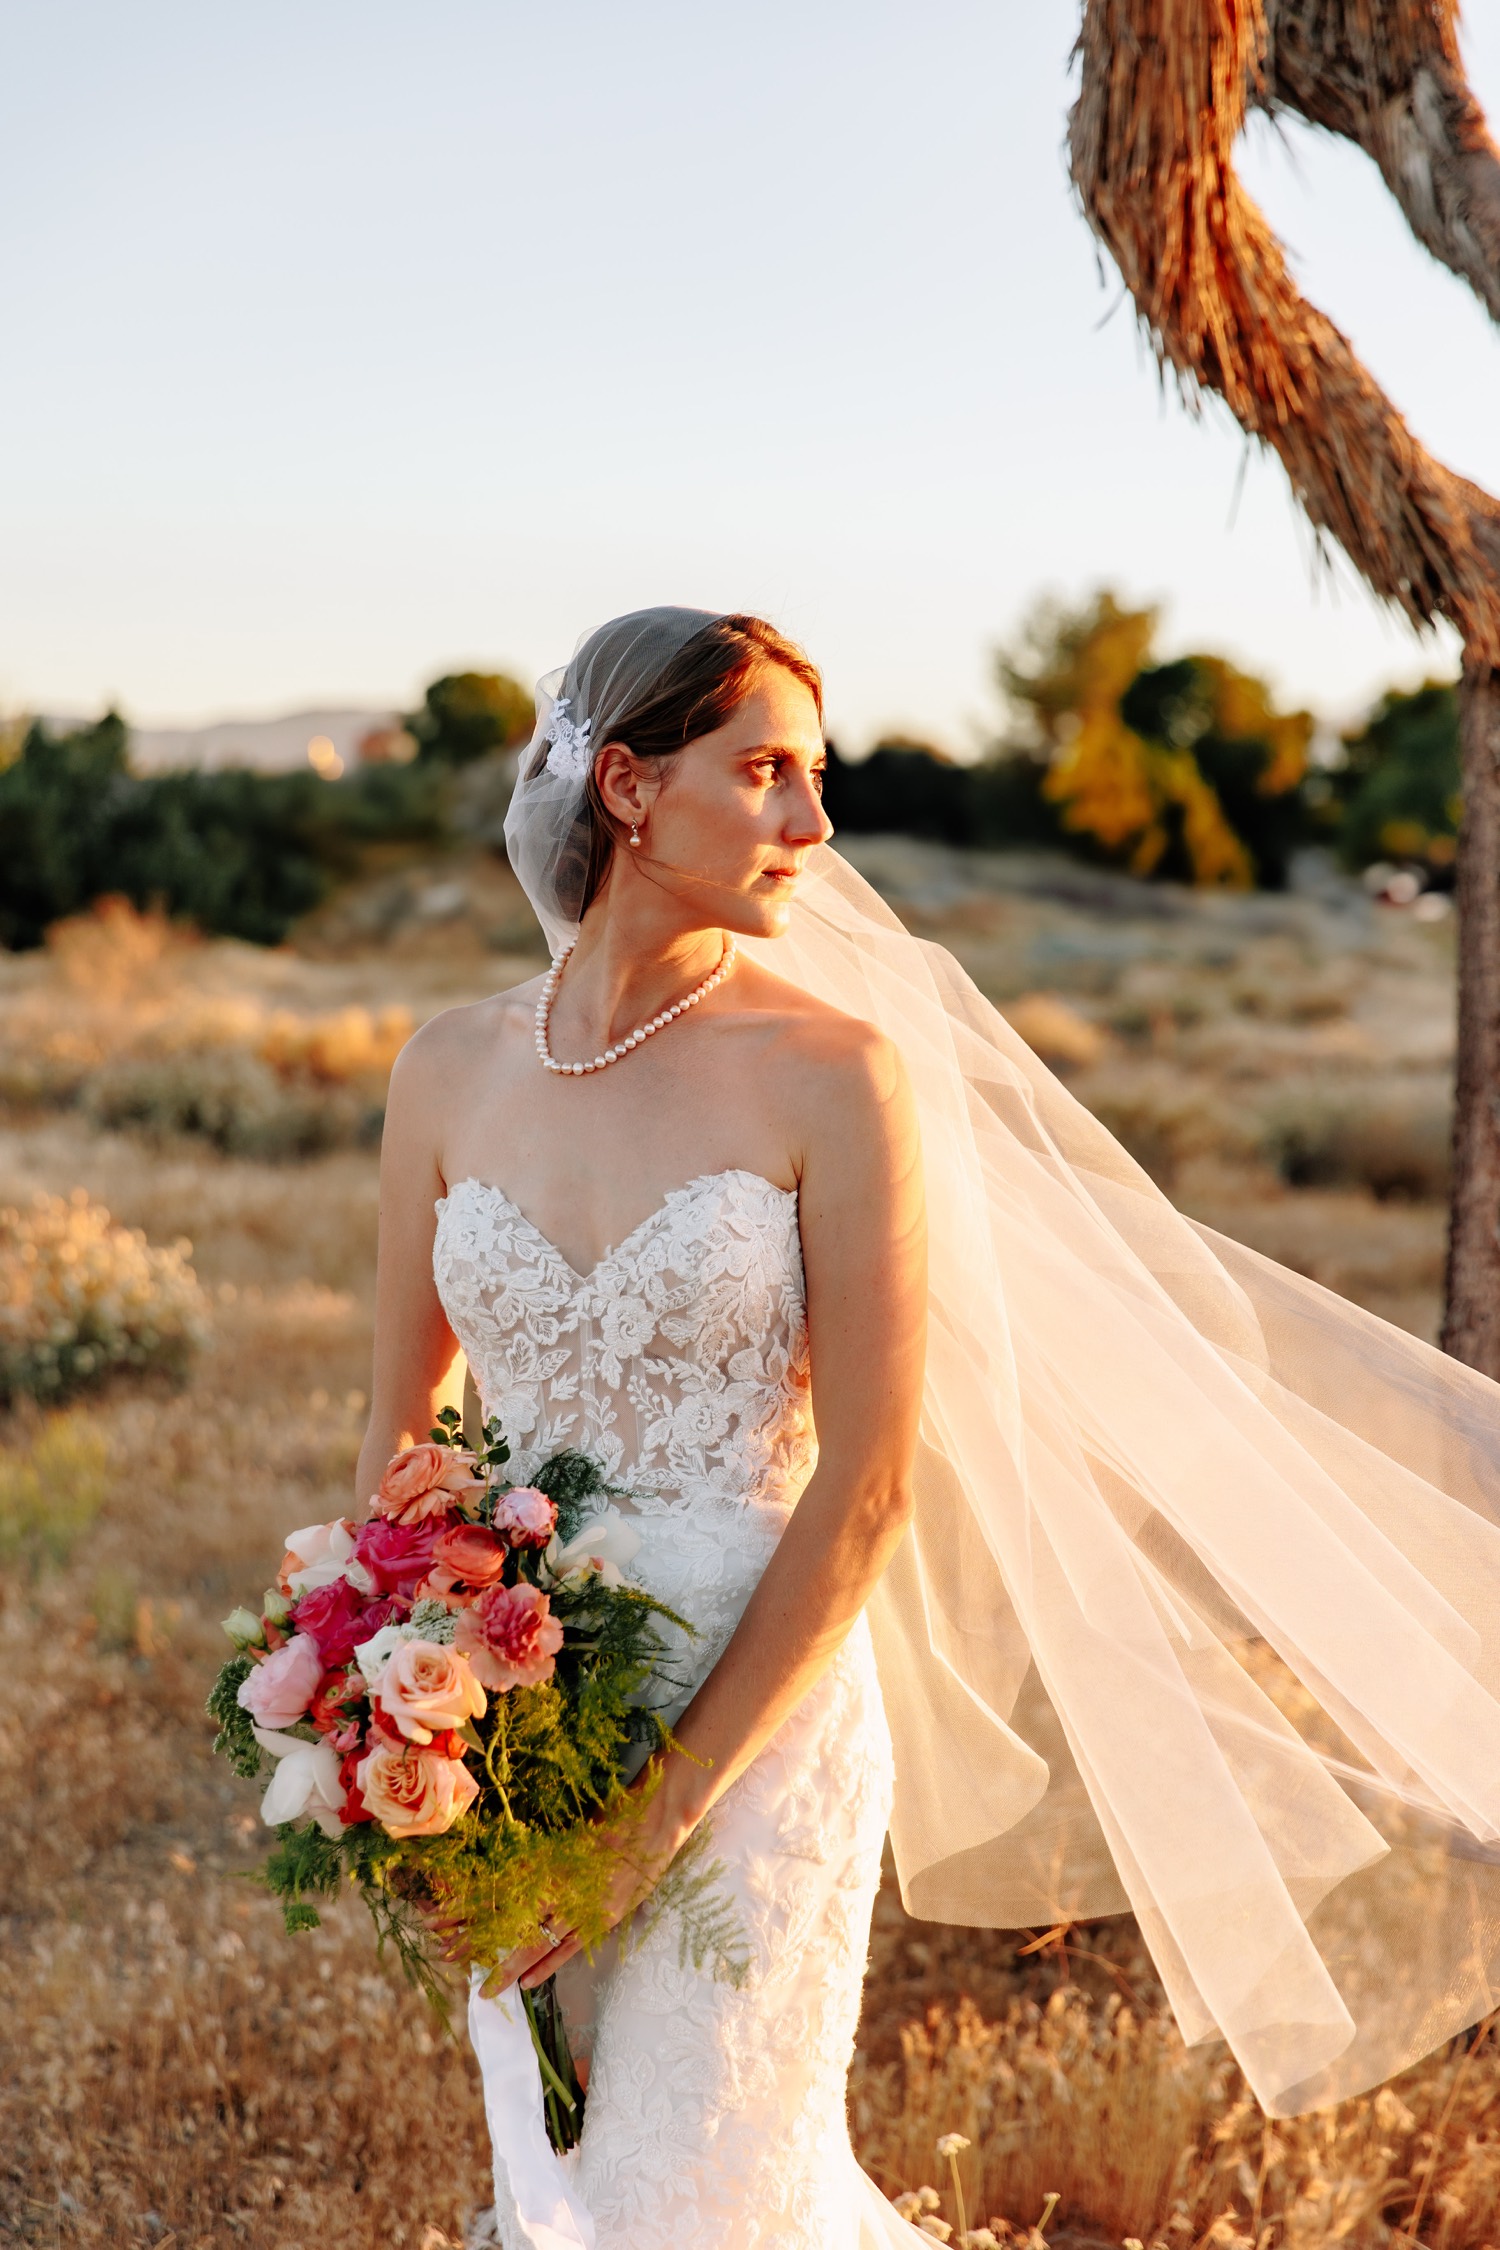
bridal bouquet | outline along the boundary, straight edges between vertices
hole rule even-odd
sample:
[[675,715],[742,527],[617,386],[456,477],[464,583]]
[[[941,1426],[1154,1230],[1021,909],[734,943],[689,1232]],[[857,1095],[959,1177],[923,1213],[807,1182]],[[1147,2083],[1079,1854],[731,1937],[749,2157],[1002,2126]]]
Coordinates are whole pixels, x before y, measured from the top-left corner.
[[[509,1451],[497,1422],[486,1422],[481,1448],[464,1446],[455,1410],[445,1408],[429,1439],[390,1461],[363,1526],[342,1518],[291,1533],[274,1589],[224,1622],[234,1647],[207,1704],[220,1729],[214,1745],[247,1778],[271,1766],[260,1809],[279,1840],[262,1873],[293,1931],[317,1925],[315,1900],[352,1883],[410,1974],[442,2010],[446,2000],[431,1922],[461,1926],[463,1957],[490,1977],[516,1948],[543,1942],[544,1924],[561,1920],[588,1948],[607,1935],[609,1882],[653,1787],[627,1788],[626,1771],[672,1739],[654,1704],[671,1700],[668,1627],[694,1628],[622,1576],[639,1543],[594,1461],[574,1451],[553,1456],[524,1487],[505,1481]],[[717,1875],[689,1845],[653,1893],[649,1919],[677,1910],[684,1954],[736,1982],[744,1969],[731,1914],[711,1895]],[[550,1985],[524,1996],[546,2088],[549,2132],[558,2147],[576,2140],[582,2099]]]

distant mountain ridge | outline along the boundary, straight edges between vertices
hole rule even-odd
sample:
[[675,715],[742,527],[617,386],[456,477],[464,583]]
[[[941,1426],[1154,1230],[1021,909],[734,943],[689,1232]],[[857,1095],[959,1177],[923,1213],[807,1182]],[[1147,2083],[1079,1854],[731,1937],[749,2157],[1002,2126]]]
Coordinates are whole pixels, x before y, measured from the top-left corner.
[[[308,744],[320,737],[330,741],[347,769],[356,763],[359,742],[370,733],[398,725],[402,716],[388,708],[310,708],[274,717],[218,720],[201,726],[129,727],[131,761],[136,770],[147,773],[187,769],[220,770],[236,768],[265,772],[285,771],[308,767]],[[86,724],[75,717],[47,719],[50,728],[64,729]]]

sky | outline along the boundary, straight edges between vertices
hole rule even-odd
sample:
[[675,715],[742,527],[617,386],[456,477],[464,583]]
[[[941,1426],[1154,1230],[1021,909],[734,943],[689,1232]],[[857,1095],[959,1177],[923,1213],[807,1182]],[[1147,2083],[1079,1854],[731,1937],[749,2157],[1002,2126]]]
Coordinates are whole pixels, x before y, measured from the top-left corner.
[[[349,703],[408,707],[435,673],[472,664],[535,677],[601,618],[657,600],[759,610],[805,641],[826,671],[830,729],[851,750],[897,729],[967,752],[997,726],[992,656],[1042,594],[1080,601],[1101,584],[1162,607],[1161,652],[1218,649],[1341,725],[1387,685],[1453,669],[1451,638],[1421,640],[1377,608],[1346,567],[1329,582],[1277,465],[1254,455],[1218,408],[1196,421],[1162,393],[1151,359],[1071,197],[1062,156],[1078,0],[762,0],[754,9],[684,0],[264,0],[231,8],[187,0],[53,0],[0,13],[0,73],[13,92],[0,145],[0,708],[90,713],[112,700],[143,724]],[[1427,443],[1468,474],[1500,490],[1500,337],[1467,291],[1417,247],[1371,166],[1340,143],[1257,121],[1242,142],[1242,172],[1291,248],[1302,284],[1348,333]],[[1472,6],[1465,41],[1475,88],[1500,118],[1500,19]]]

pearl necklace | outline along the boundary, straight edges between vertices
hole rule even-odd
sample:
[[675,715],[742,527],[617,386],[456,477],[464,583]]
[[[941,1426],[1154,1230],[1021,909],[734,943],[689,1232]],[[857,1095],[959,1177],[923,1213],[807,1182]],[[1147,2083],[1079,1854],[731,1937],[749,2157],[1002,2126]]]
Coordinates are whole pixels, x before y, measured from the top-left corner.
[[535,1010],[535,1041],[538,1058],[548,1071],[561,1075],[583,1075],[599,1071],[619,1060],[674,1019],[680,1017],[711,993],[730,973],[736,961],[736,944],[732,935],[727,937],[719,965],[692,991],[589,1061],[568,1063],[556,1061],[549,1050],[548,1031],[550,1016],[566,961],[572,949],[571,943],[554,957]]

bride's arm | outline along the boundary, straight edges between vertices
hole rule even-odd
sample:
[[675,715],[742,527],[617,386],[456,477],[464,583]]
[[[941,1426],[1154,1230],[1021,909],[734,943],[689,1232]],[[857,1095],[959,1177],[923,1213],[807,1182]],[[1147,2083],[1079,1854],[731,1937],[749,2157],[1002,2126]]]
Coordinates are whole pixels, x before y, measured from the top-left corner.
[[434,1403],[459,1348],[439,1302],[432,1269],[436,1199],[446,1191],[439,1167],[429,1088],[444,1079],[434,1052],[443,1034],[436,1022],[419,1031],[397,1058],[390,1084],[381,1151],[374,1350],[370,1417],[355,1473],[355,1501],[362,1515],[393,1452],[424,1438],[433,1421]]
[[[618,1883],[617,1911],[626,1914],[642,1888],[635,1866],[662,1867],[819,1680],[850,1631],[902,1535],[911,1514],[910,1476],[920,1408],[925,1341],[926,1248],[920,1153],[909,1085],[894,1047],[865,1025],[819,1026],[824,1052],[803,1066],[814,1092],[799,1185],[818,1464],[727,1648],[673,1730],[689,1756],[670,1755]],[[578,1948],[569,1941],[550,1953],[515,1956],[509,1975],[540,1983]]]

